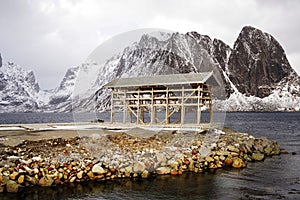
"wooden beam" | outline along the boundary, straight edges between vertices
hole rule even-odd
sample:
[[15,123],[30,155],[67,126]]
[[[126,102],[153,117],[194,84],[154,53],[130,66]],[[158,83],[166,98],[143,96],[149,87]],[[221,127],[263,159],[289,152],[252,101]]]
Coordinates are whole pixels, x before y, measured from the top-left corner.
[[153,124],[155,123],[155,118],[156,112],[155,114],[156,110],[155,112],[154,101],[154,90],[152,87],[151,94],[151,109],[150,114],[151,112],[150,116],[151,114],[151,119],[150,123]]
[[140,116],[140,90],[138,87],[137,98],[137,113],[136,117],[137,119],[136,123],[139,124]]
[[123,103],[123,123],[126,123],[126,116],[127,112],[126,101],[126,89],[124,90]]
[[166,104],[166,111],[165,116],[166,118],[165,117],[166,124],[169,124],[170,123],[169,110],[169,100],[168,95],[169,97],[168,87],[166,90],[166,100],[165,98]]
[[110,122],[113,123],[114,121],[114,89],[112,89],[111,96],[111,109]]
[[184,98],[185,90],[184,86],[182,86],[182,90],[181,91],[182,95],[181,100],[181,117],[180,115],[181,119],[181,125],[185,124],[184,123],[185,117],[185,113]]
[[200,85],[198,85],[198,93],[197,98],[198,96],[197,103],[197,117],[196,115],[197,122],[195,123],[200,124],[201,118],[201,108],[200,104],[201,100],[200,97],[201,99],[200,93],[202,93],[200,90]]

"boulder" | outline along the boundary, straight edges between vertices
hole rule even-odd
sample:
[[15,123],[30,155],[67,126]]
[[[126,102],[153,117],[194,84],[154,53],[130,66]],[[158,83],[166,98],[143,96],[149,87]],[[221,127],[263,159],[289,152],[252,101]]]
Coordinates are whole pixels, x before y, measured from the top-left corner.
[[171,170],[169,167],[160,167],[156,169],[157,174],[161,175],[166,174],[170,174]]
[[15,180],[16,178],[19,174],[18,172],[14,171],[15,172],[11,173],[9,177],[11,178],[9,179]]
[[227,147],[228,151],[239,153],[239,149],[231,145],[230,145]]
[[6,186],[6,188],[7,192],[12,193],[17,193],[18,192],[19,184],[12,180],[8,180]]
[[243,160],[239,158],[235,158],[232,163],[232,167],[237,168],[241,168],[246,167],[246,165]]
[[262,161],[264,158],[264,154],[260,153],[261,152],[257,152],[252,154],[252,159],[258,161]]
[[145,169],[141,175],[142,178],[148,178],[150,175],[150,173],[146,170]]
[[146,168],[145,164],[144,163],[140,161],[136,161],[133,166],[133,171],[136,173],[142,173]]
[[19,184],[25,183],[24,182],[25,176],[24,175],[20,175],[17,181],[18,183]]
[[79,171],[76,176],[77,176],[78,179],[81,179],[83,176],[83,171]]
[[224,161],[224,164],[228,166],[231,166],[233,162],[232,158],[231,157],[227,157]]
[[92,172],[98,174],[102,174],[106,173],[106,170],[100,165],[102,164],[95,164],[92,169]]
[[53,179],[50,179],[43,177],[39,180],[38,184],[41,186],[47,186],[47,187],[51,186],[54,181]]

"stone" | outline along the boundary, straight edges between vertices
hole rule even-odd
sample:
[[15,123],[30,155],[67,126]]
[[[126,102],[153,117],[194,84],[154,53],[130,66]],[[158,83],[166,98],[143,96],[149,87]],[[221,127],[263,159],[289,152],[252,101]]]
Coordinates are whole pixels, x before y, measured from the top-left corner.
[[84,171],[83,173],[83,171],[79,171],[76,175],[78,179],[81,179],[83,176]]
[[257,152],[252,154],[252,159],[258,161],[262,161],[264,158],[264,154]]
[[217,168],[219,168],[223,167],[223,163],[221,161],[217,161],[216,164]]
[[160,167],[156,169],[156,173],[160,175],[169,174],[170,174],[171,169],[168,167]]
[[150,174],[147,170],[146,171],[145,169],[141,175],[142,178],[148,178]]
[[178,162],[173,160],[169,160],[167,164],[172,168],[176,170],[178,169],[179,162],[178,164]]
[[20,184],[24,183],[25,176],[24,175],[20,175],[17,181],[18,184]]
[[12,180],[8,180],[6,186],[6,191],[9,193],[16,193],[18,192],[19,184]]
[[229,151],[239,153],[239,149],[231,145],[230,144],[227,148]]
[[87,174],[90,179],[93,180],[94,179],[94,175],[92,171],[89,171]]
[[216,164],[211,162],[210,164],[209,162],[209,167],[210,169],[214,169],[218,168]]
[[227,157],[224,161],[224,164],[228,166],[231,166],[233,162],[232,158],[231,157]]
[[212,157],[208,156],[206,156],[205,159],[208,163],[209,161],[209,163],[214,161],[214,159]]
[[164,154],[162,153],[158,153],[156,156],[157,162],[160,163],[166,163],[166,158]]
[[133,171],[136,173],[142,173],[146,168],[145,164],[144,163],[140,161],[136,161],[133,166]]
[[173,169],[170,171],[171,176],[172,175],[178,175],[178,171]]
[[128,166],[126,168],[125,166],[124,172],[127,173],[125,172],[129,173],[133,173],[133,169],[132,166]]
[[99,164],[95,164],[92,169],[92,172],[98,174],[102,174],[106,173],[106,170]]
[[76,180],[76,176],[74,176],[70,179],[70,183],[72,183]]
[[264,149],[264,153],[267,155],[271,155],[271,153],[273,149],[273,148],[269,146],[265,148]]
[[242,168],[246,166],[243,160],[239,158],[235,158],[232,163],[232,167],[237,168]]
[[38,184],[42,186],[47,186],[47,187],[51,186],[54,181],[53,179],[48,179],[44,177],[43,177],[39,180]]
[[32,160],[38,162],[42,160],[42,158],[38,156],[36,157],[32,157]]
[[11,174],[9,175],[11,176],[9,176],[11,180],[15,180],[16,178],[19,174],[19,173],[15,171]]
[[249,156],[248,154],[244,154],[243,159],[247,161],[251,162],[252,160]]
[[31,185],[35,185],[39,182],[38,181],[35,177],[28,176],[30,175],[26,175],[25,178],[25,180],[31,184]]
[[223,155],[220,155],[219,159],[222,161],[223,161],[227,158]]
[[2,184],[0,184],[0,193],[3,193],[4,191],[4,185]]

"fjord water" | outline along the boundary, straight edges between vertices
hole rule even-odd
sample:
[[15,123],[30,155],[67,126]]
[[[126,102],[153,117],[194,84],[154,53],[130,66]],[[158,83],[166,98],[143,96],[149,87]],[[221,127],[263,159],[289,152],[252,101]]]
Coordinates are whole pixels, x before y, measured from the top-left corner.
[[[213,173],[200,174],[188,173],[178,176],[158,176],[154,178],[145,180],[138,179],[136,180],[126,179],[102,182],[68,185],[49,188],[30,188],[19,194],[0,194],[0,199],[300,199],[300,112],[294,113],[227,113],[225,126],[241,132],[246,132],[258,136],[262,136],[272,140],[276,140],[290,154],[284,154],[266,159],[262,162],[248,163],[247,168],[240,170],[228,169],[218,170]],[[44,113],[40,114],[33,113],[23,114],[14,113],[7,117],[7,114],[0,114],[0,123],[24,123],[25,118],[27,123],[46,122],[54,122],[58,119],[64,122],[72,122],[72,114],[63,114],[59,113],[47,114]],[[18,119],[18,122],[12,122],[8,119]]]

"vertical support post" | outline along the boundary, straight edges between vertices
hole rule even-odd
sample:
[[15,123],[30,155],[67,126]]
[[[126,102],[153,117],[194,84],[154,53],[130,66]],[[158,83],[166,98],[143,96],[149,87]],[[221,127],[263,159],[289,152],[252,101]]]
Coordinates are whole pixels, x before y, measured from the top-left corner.
[[150,107],[151,113],[151,124],[154,124],[155,120],[155,116],[154,105],[154,90],[152,86],[151,97],[151,109]]
[[181,125],[185,124],[184,123],[185,118],[185,114],[184,99],[184,86],[182,86],[182,89],[181,94],[182,92],[181,96],[182,94],[181,99]]
[[110,122],[113,123],[114,121],[114,89],[112,89],[111,96],[111,111]]
[[139,124],[140,116],[140,88],[138,88],[138,93],[137,97],[138,95],[137,104],[137,122],[135,123]]
[[209,95],[210,100],[209,98],[209,103],[210,117],[210,123],[212,123],[213,119],[213,113],[212,100],[211,89],[212,88],[208,87]]
[[124,90],[123,103],[123,123],[126,123],[126,118],[127,110],[126,101],[126,97],[127,93],[125,88]]
[[145,122],[144,111],[144,107],[142,102],[141,111],[141,119],[143,123]]
[[198,126],[199,125],[201,121],[201,109],[200,102],[201,104],[200,97],[201,99],[200,92],[201,94],[200,86],[199,84],[197,90],[198,88],[197,106],[197,119],[196,117],[197,121]]
[[133,121],[132,113],[131,111],[129,115],[130,117],[130,123],[134,122]]
[[166,111],[165,115],[167,116],[165,116],[166,118],[165,120],[167,125],[168,124],[170,123],[169,108],[169,99],[168,86],[166,89],[166,101],[165,99],[166,103]]

